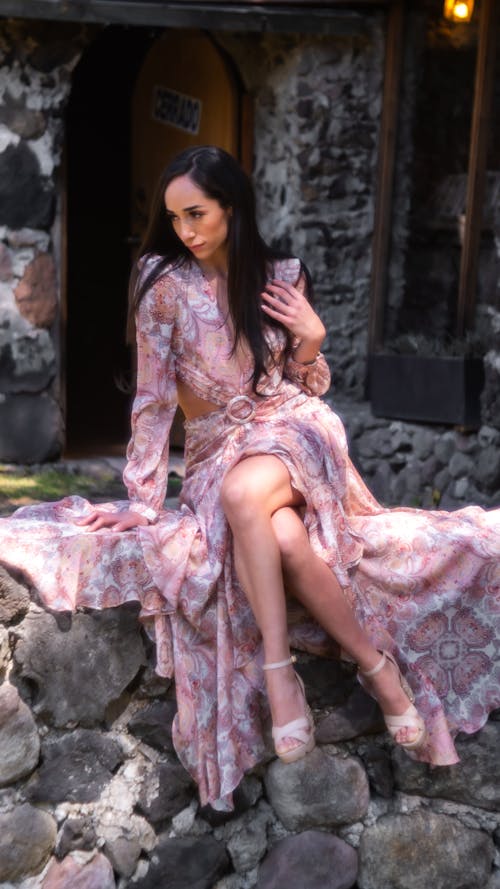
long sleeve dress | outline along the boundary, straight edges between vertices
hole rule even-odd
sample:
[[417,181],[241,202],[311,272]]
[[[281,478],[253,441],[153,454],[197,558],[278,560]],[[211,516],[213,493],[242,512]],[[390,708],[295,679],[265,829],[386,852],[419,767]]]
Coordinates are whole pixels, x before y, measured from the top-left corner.
[[[376,646],[393,652],[416,695],[416,703],[428,727],[428,743],[414,756],[442,766],[458,761],[452,738],[457,731],[476,732],[500,703],[500,511],[471,507],[454,512],[383,508],[371,495],[350,460],[341,419],[318,397],[329,387],[329,372],[323,356],[304,366],[286,354],[284,333],[269,327],[267,339],[273,357],[255,395],[251,385],[252,362],[231,355],[231,330],[201,269],[194,262],[167,268],[145,294],[137,314],[138,374],[124,479],[130,500],[109,505],[113,509],[131,508],[148,517],[150,524],[121,533],[108,529],[93,533],[74,524],[75,518],[93,509],[83,498],[69,497],[57,503],[20,508],[11,518],[0,520],[0,561],[23,570],[51,609],[103,608],[138,599],[142,618],[156,642],[158,673],[175,676],[178,710],[172,731],[177,754],[198,783],[201,802],[226,808],[245,771],[257,763],[265,753],[263,726],[268,713],[264,691],[260,634],[235,572],[231,534],[219,500],[224,475],[244,456],[272,453],[281,459],[305,502],[303,519],[313,549],[334,571],[358,618]],[[169,433],[177,402],[176,380],[184,381],[197,396],[221,407],[186,423],[186,473],[178,511],[165,509]],[[290,626],[292,644],[320,654],[331,654],[331,641],[313,620]],[[272,277],[296,283],[301,268],[297,259],[276,262]],[[148,256],[141,273],[147,274],[160,259]]]

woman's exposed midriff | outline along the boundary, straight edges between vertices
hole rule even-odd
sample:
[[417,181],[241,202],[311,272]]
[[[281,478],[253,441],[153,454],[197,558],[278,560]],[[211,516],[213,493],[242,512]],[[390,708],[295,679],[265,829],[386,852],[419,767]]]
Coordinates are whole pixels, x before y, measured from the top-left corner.
[[190,387],[186,383],[181,380],[177,379],[177,392],[179,405],[186,419],[191,420],[195,419],[203,415],[211,413],[220,409],[221,405],[203,399],[196,395]]

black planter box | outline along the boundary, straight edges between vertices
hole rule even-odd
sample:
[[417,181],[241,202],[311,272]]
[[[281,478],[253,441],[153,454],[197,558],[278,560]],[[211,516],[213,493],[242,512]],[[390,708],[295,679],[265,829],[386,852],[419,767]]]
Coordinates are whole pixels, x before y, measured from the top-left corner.
[[456,425],[477,429],[481,422],[480,407],[480,396],[484,383],[483,359],[459,356],[440,357],[380,353],[370,356],[369,363],[368,392],[374,416]]

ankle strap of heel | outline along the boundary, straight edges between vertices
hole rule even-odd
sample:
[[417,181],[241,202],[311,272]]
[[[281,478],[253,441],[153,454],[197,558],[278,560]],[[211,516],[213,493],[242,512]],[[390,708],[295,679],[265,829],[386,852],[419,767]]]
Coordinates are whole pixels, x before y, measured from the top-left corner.
[[271,663],[263,665],[263,670],[268,670],[277,669],[286,666],[294,664],[297,660],[295,655],[291,655],[288,659],[278,662]]

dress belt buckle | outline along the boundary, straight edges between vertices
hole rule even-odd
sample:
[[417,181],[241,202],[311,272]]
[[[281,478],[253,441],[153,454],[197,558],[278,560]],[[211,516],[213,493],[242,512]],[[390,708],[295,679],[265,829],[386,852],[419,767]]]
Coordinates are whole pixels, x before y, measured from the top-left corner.
[[[247,395],[237,395],[230,400],[226,406],[226,416],[234,423],[243,425],[244,424],[251,421],[255,416],[257,407],[255,401]],[[243,415],[235,413],[241,408],[244,412]]]

